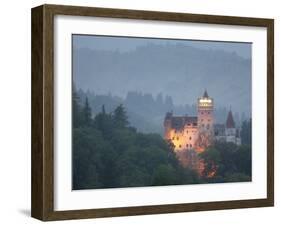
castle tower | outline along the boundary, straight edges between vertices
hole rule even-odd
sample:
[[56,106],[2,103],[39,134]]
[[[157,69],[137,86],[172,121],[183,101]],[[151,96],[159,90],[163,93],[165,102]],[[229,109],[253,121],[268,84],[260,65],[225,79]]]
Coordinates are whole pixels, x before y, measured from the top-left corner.
[[214,133],[214,112],[213,114],[214,107],[214,103],[213,98],[209,97],[207,92],[206,89],[202,97],[198,98],[198,107],[197,105],[198,110],[197,115],[198,132],[198,136],[196,144],[196,148],[197,152],[202,152],[209,146],[213,143]]
[[204,131],[208,132],[213,133],[214,117],[214,112],[213,114],[214,108],[214,103],[213,98],[210,98],[206,90],[205,91],[202,97],[198,98],[198,128],[200,131]]

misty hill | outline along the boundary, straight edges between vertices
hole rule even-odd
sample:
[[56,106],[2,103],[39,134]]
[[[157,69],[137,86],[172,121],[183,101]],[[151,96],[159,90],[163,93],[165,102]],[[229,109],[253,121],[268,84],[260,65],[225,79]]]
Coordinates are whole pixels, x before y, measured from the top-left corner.
[[[96,94],[90,91],[86,92],[80,89],[77,93],[81,106],[85,101],[86,97],[87,97],[93,113],[93,117],[101,112],[103,104],[107,113],[113,112],[115,108],[121,104],[124,106],[127,112],[129,122],[131,126],[135,127],[138,131],[146,133],[158,133],[163,135],[163,123],[166,112],[171,111],[176,115],[184,115],[197,116],[197,110],[196,105],[178,105],[174,104],[171,96],[164,96],[160,93],[154,98],[152,95],[147,93],[145,94],[138,92],[132,91],[128,92],[125,98],[114,96],[110,94],[104,95]],[[225,123],[228,109],[224,107],[225,108],[215,108],[215,117],[216,123]],[[238,126],[240,121],[245,119],[245,116],[240,115],[236,112],[234,114],[234,118]]]
[[143,93],[149,93],[156,96],[159,92],[171,97],[176,105],[191,105],[195,103],[198,97],[202,95],[203,90],[207,88],[210,96],[214,98],[216,107],[232,107],[233,111],[244,112],[249,115],[251,111],[251,60],[243,58],[234,53],[225,52],[221,50],[212,50],[200,49],[182,44],[171,45],[171,44],[164,45],[148,44],[149,45],[137,47],[134,51],[127,52],[112,51],[104,50],[80,49],[74,49],[73,54],[73,74],[76,87],[85,90],[92,90],[99,94],[105,94],[110,93],[114,96],[118,96],[123,98],[127,98],[127,93],[131,91],[140,91]]

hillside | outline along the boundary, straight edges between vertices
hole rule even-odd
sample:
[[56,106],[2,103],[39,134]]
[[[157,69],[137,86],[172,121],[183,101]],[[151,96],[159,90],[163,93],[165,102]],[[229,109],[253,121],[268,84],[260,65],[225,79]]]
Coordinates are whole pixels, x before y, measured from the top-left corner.
[[242,58],[234,53],[225,52],[221,50],[213,50],[199,49],[182,44],[172,45],[162,45],[150,44],[148,45],[139,47],[134,50],[127,52],[85,49],[74,49],[73,54],[73,72],[74,80],[78,88],[85,90],[89,89],[98,94],[106,94],[108,93],[125,98],[129,91],[141,91],[144,93],[150,93],[154,96],[161,93],[172,97],[175,104],[179,105],[194,104],[205,88],[207,88],[210,95],[215,99],[215,103],[217,107],[221,106],[230,107],[235,111],[244,112],[249,115],[251,111],[251,70],[251,60]]

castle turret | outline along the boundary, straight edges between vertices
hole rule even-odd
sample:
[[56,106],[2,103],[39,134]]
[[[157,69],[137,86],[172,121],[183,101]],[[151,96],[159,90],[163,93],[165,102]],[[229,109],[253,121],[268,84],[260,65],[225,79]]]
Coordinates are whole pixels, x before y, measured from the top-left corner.
[[197,151],[200,152],[204,151],[206,148],[212,144],[214,136],[214,114],[213,116],[214,103],[213,98],[210,98],[206,90],[205,91],[202,97],[198,98],[198,110],[197,115],[198,115],[197,119],[198,123],[198,136],[196,144],[197,147]]
[[233,117],[233,115],[231,109],[228,113],[227,119],[226,122],[226,128],[232,129],[230,128],[235,128],[235,123]]
[[233,116],[231,109],[228,113],[228,114],[225,127],[226,127],[225,131],[226,135],[226,142],[230,142],[237,143],[237,131],[235,125],[235,123],[233,117]]
[[207,90],[206,89],[202,97],[198,98],[198,126],[199,130],[204,131],[208,131],[212,133],[213,131],[214,117],[213,113],[214,107],[214,103],[213,98],[210,98],[207,92]]

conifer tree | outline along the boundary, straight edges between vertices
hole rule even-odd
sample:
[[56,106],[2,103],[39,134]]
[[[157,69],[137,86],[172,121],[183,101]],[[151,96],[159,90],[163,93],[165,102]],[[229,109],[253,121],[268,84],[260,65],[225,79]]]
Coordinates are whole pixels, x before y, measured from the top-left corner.
[[91,109],[88,102],[88,98],[86,96],[86,98],[83,110],[84,121],[85,125],[89,126],[91,123]]
[[80,126],[81,120],[81,110],[79,104],[79,96],[78,96],[74,85],[72,97],[72,115],[73,127],[76,128]]
[[241,134],[240,133],[241,137],[242,144],[251,145],[252,137],[251,139],[252,129],[251,131],[252,126],[251,119],[243,121],[242,125]]
[[102,105],[102,114],[105,115],[106,114],[105,107],[106,106]]
[[116,127],[123,128],[125,128],[129,124],[127,115],[125,109],[121,103],[114,111],[113,119]]

